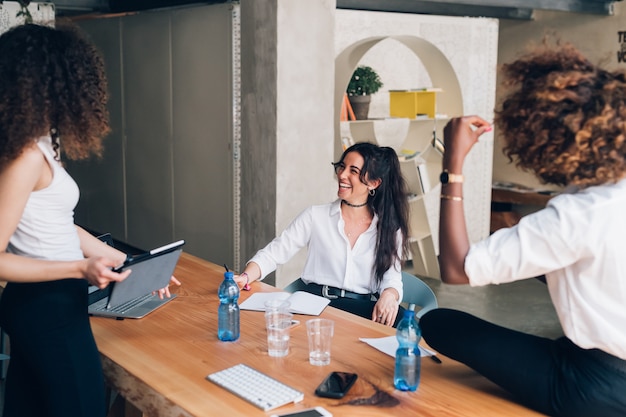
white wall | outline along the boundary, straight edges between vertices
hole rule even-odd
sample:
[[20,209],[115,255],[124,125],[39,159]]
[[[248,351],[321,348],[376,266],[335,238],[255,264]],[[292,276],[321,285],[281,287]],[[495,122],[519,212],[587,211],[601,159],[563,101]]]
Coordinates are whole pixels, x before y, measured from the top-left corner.
[[[278,0],[277,23],[277,123],[276,230],[278,234],[308,205],[326,203],[336,197],[336,189],[330,164],[333,160],[333,122],[334,54],[332,46],[334,41],[334,16],[336,4],[334,0]],[[304,250],[290,262],[280,267],[276,273],[276,285],[283,286],[300,276],[304,265],[305,255]]]
[[[0,3],[0,34],[12,27],[24,23],[24,16],[17,16],[21,11],[21,7],[19,3],[15,1],[5,1]],[[54,22],[55,16],[54,6],[50,3],[37,3],[33,2],[28,5],[28,10],[32,17],[34,22],[41,23],[50,23]]]

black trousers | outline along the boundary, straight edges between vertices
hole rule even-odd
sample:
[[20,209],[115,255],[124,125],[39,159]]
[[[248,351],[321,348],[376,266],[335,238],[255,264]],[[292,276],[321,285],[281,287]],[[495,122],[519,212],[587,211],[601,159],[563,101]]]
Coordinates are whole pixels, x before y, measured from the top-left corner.
[[[339,309],[365,318],[371,321],[372,317],[372,314],[376,301],[356,299],[341,297],[331,300],[329,305]],[[312,288],[312,285],[306,285],[300,278],[297,286],[294,290],[299,290],[309,292],[317,295],[321,295],[319,290],[316,288]],[[393,327],[396,327],[399,322],[402,318],[404,313],[404,308],[400,305]]]
[[3,292],[0,302],[0,324],[10,338],[10,358],[7,374],[3,417],[103,417],[106,413],[104,380],[100,358],[91,329],[87,309],[87,282],[79,279],[68,279],[53,282],[26,284],[9,283]]
[[566,338],[553,340],[523,333],[498,326],[463,312],[447,309],[436,309],[428,312],[419,320],[423,338],[435,350],[472,368],[512,394],[523,404],[545,414],[555,416],[579,417],[598,416],[609,417],[626,416],[626,361],[596,349],[586,350],[580,348]]

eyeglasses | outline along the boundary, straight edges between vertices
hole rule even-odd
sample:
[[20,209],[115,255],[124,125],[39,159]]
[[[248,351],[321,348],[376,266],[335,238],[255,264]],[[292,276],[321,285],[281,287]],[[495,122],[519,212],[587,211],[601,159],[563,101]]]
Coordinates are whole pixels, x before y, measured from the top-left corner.
[[[335,172],[338,176],[339,175],[344,172],[346,168],[345,164],[343,162],[339,162],[337,163],[331,163],[334,167]],[[357,167],[351,165],[350,170],[350,174],[360,176],[361,172],[361,169]]]
[[[361,176],[361,169],[357,167],[351,165],[349,175],[358,177],[360,181],[364,184],[367,184]],[[339,163],[332,162],[331,164],[334,166],[335,174],[339,176],[341,174],[345,171],[346,167],[344,163],[342,162],[337,162]]]

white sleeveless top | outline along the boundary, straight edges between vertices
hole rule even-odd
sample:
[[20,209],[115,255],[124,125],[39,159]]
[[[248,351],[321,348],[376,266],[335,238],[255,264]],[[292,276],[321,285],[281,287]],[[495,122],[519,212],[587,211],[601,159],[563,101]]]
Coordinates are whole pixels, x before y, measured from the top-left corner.
[[45,188],[31,193],[25,207],[21,218],[16,230],[9,241],[7,252],[32,258],[54,260],[74,260],[83,259],[83,254],[80,248],[80,241],[74,221],[74,210],[79,198],[79,191],[78,186],[58,161],[54,159],[54,153],[50,136],[39,139],[37,143],[52,170],[53,177],[51,183]]

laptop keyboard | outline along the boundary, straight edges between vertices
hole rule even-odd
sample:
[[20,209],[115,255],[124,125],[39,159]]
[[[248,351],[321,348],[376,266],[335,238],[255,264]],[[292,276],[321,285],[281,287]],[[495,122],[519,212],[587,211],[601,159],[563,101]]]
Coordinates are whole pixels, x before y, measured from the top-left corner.
[[109,308],[106,307],[106,302],[96,308],[97,311],[105,311],[122,314],[152,298],[154,296],[151,294],[146,294],[146,295],[134,299],[115,307]]
[[245,400],[265,411],[270,410],[289,403],[303,401],[304,394],[274,379],[263,373],[243,364],[240,364],[208,375],[207,379],[233,393]]

